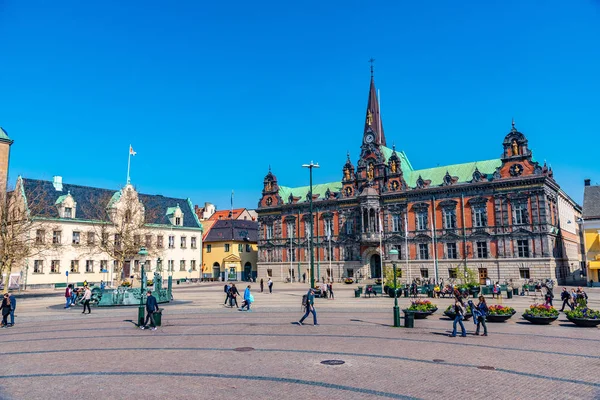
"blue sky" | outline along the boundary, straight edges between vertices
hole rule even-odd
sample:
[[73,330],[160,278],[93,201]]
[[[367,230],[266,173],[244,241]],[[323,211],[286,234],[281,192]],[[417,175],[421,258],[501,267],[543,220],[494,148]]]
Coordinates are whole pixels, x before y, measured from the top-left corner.
[[59,174],[68,183],[117,188],[125,184],[129,143],[139,154],[132,160],[131,181],[143,192],[191,198],[195,204],[214,202],[220,210],[229,208],[231,189],[235,190],[235,207],[256,207],[269,164],[283,186],[307,185],[309,172],[300,165],[314,160],[323,167],[315,172],[315,183],[339,181],[348,150],[355,163],[359,154],[369,82],[369,57],[375,57],[375,81],[381,92],[382,114],[387,140],[406,152],[415,169],[499,157],[512,118],[527,137],[535,158],[552,164],[558,183],[576,200],[581,203],[584,177],[600,183],[598,148],[600,133],[600,1],[516,1],[409,2],[387,1],[224,2],[105,1],[101,2],[0,0],[0,123],[14,140],[10,171],[13,182],[17,175],[46,179]]

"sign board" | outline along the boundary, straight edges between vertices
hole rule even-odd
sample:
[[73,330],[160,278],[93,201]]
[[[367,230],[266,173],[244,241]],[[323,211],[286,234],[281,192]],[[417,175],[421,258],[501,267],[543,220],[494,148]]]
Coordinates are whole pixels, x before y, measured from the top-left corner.
[[70,271],[66,271],[65,273],[68,278],[69,272]]

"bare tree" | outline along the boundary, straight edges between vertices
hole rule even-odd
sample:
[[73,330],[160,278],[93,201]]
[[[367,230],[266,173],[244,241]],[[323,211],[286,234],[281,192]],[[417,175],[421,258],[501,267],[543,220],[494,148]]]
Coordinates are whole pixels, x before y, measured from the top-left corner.
[[22,266],[26,259],[50,250],[61,251],[58,247],[54,246],[52,239],[48,240],[48,236],[59,226],[44,217],[53,205],[49,203],[47,194],[41,185],[30,188],[26,197],[21,180],[18,180],[16,190],[0,194],[0,276],[4,276],[3,287],[5,293],[9,288],[11,271],[17,266]]
[[129,277],[123,275],[125,265],[138,257],[138,253],[141,247],[145,247],[148,252],[148,258],[153,258],[161,256],[163,251],[163,244],[159,240],[155,239],[156,229],[152,229],[149,225],[157,220],[160,210],[151,208],[146,208],[139,198],[137,193],[131,185],[127,185],[121,190],[112,195],[101,194],[89,200],[91,207],[89,218],[91,222],[91,229],[84,243],[85,247],[90,254],[104,254],[116,261],[114,269],[116,282],[120,284]]

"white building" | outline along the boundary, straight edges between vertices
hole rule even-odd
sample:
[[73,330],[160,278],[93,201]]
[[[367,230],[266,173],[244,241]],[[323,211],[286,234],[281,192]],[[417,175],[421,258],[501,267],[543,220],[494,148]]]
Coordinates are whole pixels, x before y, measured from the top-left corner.
[[141,274],[139,249],[144,246],[149,253],[145,265],[149,280],[157,270],[166,279],[169,275],[176,279],[197,279],[201,277],[202,255],[202,229],[190,200],[151,195],[139,194],[130,183],[118,191],[62,183],[62,178],[57,176],[51,181],[18,178],[15,193],[23,198],[31,218],[37,221],[30,233],[31,242],[37,249],[32,256],[13,268],[12,274],[20,274],[22,283],[28,287],[51,287],[67,283],[81,283],[85,281],[98,284],[102,280],[110,284],[125,281],[136,287],[140,284]]

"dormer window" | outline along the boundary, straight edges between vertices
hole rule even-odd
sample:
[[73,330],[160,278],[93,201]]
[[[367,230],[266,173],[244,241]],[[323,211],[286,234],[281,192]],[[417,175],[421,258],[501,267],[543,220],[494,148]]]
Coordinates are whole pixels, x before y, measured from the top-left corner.
[[176,217],[175,220],[175,225],[177,226],[181,226],[181,217]]
[[183,219],[184,215],[178,203],[176,207],[169,207],[167,210],[167,217],[168,217],[171,224],[175,226],[183,226]]
[[63,217],[66,218],[72,218],[72,208],[70,207],[65,207],[64,209],[64,213]]

